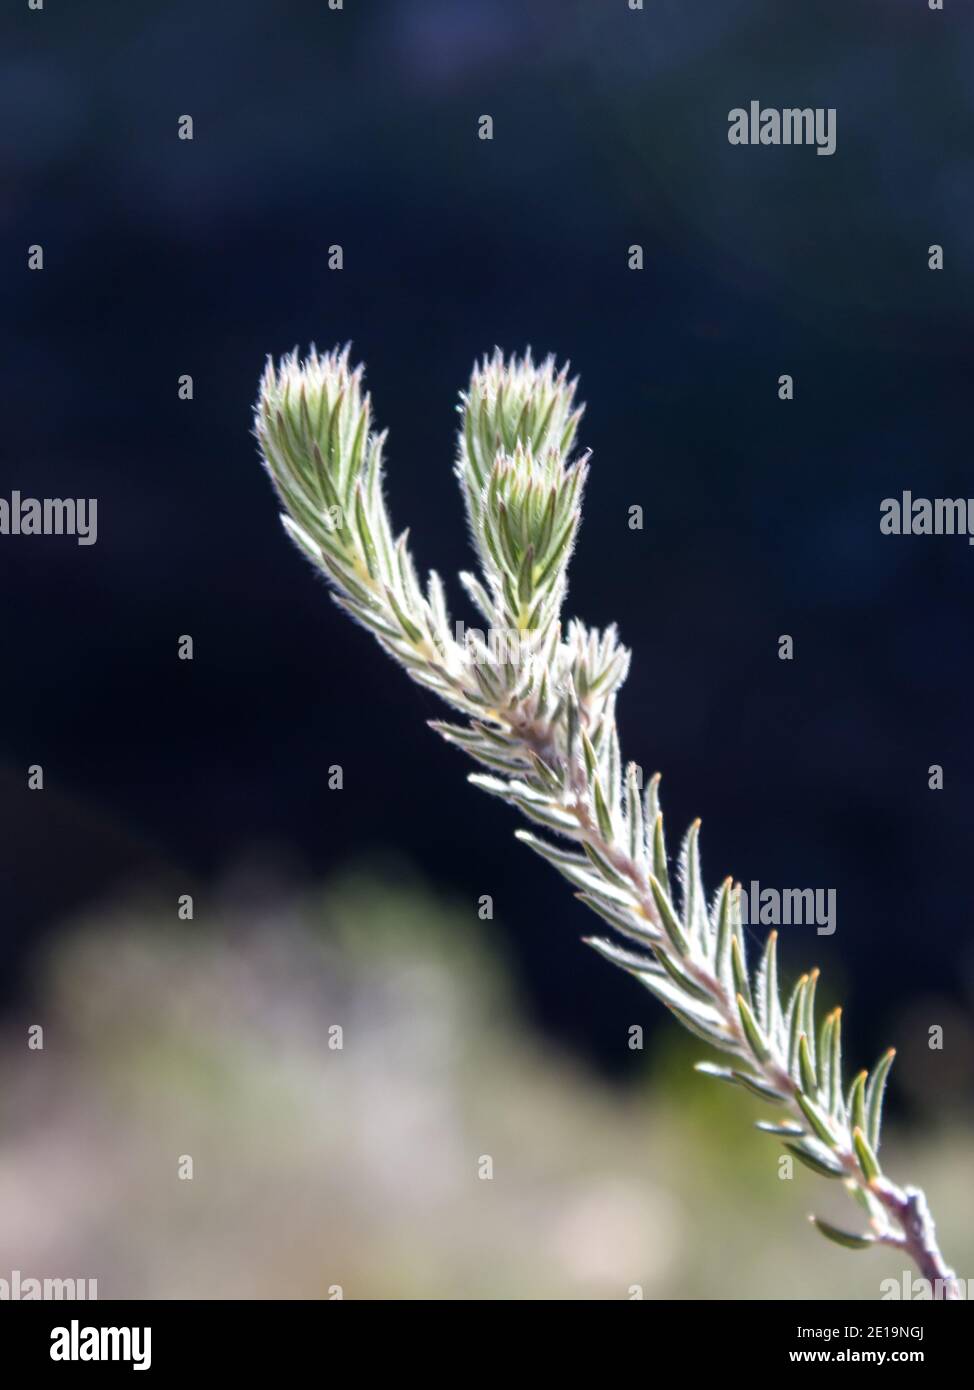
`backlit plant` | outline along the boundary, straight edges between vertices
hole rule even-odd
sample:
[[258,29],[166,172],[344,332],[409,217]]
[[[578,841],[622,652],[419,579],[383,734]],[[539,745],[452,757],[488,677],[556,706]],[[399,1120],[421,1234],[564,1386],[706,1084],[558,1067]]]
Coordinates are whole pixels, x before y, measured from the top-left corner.
[[350,369],[347,350],[267,363],[256,408],[255,427],[264,460],[284,507],[283,523],[291,537],[333,584],[335,601],[367,628],[413,679],[435,691],[463,717],[463,723],[432,722],[432,727],[487,769],[469,780],[514,806],[545,833],[519,829],[517,837],[556,867],[613,933],[589,944],[651,991],[689,1031],[724,1054],[724,1065],[701,1062],[698,1070],[773,1102],[782,1118],[758,1124],[812,1171],[842,1184],[860,1208],[860,1230],[846,1231],[812,1217],[821,1234],[852,1250],[887,1245],[909,1254],[940,1296],[959,1297],[958,1283],[941,1256],[923,1192],[887,1179],[879,1162],[883,1093],[894,1052],[844,1082],[840,1009],[816,1018],[817,969],[802,975],[785,996],[779,988],[774,931],[755,965],[748,965],[739,886],[728,877],[708,902],[701,876],[698,821],[688,828],[671,875],[656,775],[643,790],[637,765],[622,763],[614,707],[630,661],[613,625],[601,632],[562,618],[568,566],[578,528],[588,463],[573,452],[582,409],[575,404],[575,383],[553,362],[495,355],[476,366],[461,401],[456,466],[479,570],[459,577],[484,626],[465,632],[450,622],[443,585],[434,572],[421,584],[404,533],[394,534],[382,494],[384,434],[376,433],[360,367]]

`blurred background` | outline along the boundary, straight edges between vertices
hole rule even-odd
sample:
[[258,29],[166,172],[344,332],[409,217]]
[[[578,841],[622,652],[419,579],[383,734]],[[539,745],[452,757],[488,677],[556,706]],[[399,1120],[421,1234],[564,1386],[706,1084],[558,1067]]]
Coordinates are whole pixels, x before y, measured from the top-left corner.
[[[7,9],[0,52],[0,242],[6,345],[0,495],[98,497],[98,544],[85,548],[64,537],[0,538],[4,679],[0,688],[0,1270],[97,1277],[102,1296],[394,1296],[691,1296],[875,1296],[891,1262],[829,1248],[802,1224],[806,1211],[842,1212],[809,1174],[778,1183],[774,1143],[749,1128],[748,1103],[691,1073],[699,1050],[578,940],[592,922],[558,877],[513,841],[510,813],[464,783],[464,761],[424,727],[440,710],[339,614],[282,533],[248,428],[263,355],[352,339],[389,438],[390,506],[422,563],[449,577],[469,563],[460,500],[451,476],[456,396],[476,356],[496,344],[572,358],[594,463],[568,606],[590,623],[618,622],[635,659],[619,708],[625,754],[663,776],[670,832],[701,813],[706,876],[837,891],[837,932],[783,929],[785,975],[822,965],[825,1003],[844,1002],[848,1057],[864,1065],[895,1044],[890,1172],[925,1185],[959,1272],[974,1272],[971,1212],[974,944],[969,902],[973,552],[962,537],[881,537],[878,504],[886,496],[973,497],[970,449],[973,14],[958,4],[851,0],[839,10],[758,0],[649,0],[641,13],[619,0],[347,0],[339,12],[319,0],[148,0],[132,9],[96,0],[82,8]],[[748,102],[837,108],[838,152],[728,146],[727,111]],[[27,246],[41,243],[44,272],[27,271]],[[944,245],[945,271],[927,270],[930,244]],[[778,401],[780,374],[795,376],[795,401]],[[27,1026],[41,1023],[44,1051],[27,1050]],[[44,766],[44,791],[27,790],[29,765]],[[194,1156],[193,1182],[177,1179],[180,1154]],[[795,660],[777,660],[782,633],[794,637]],[[176,659],[180,635],[194,637],[194,660]],[[477,1180],[481,1154],[494,1157],[494,1181]],[[193,895],[193,921],[178,920],[179,895]]]

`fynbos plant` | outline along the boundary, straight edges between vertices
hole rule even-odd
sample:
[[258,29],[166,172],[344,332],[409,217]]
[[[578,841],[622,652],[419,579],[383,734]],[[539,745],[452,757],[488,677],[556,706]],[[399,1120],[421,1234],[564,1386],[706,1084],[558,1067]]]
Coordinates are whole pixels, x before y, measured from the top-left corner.
[[588,456],[572,457],[580,415],[566,368],[496,354],[476,366],[461,401],[456,468],[480,571],[459,577],[489,631],[516,633],[519,642],[500,651],[477,629],[459,642],[449,620],[443,586],[435,572],[421,585],[405,533],[394,535],[382,494],[384,434],[376,434],[360,368],[349,369],[348,350],[266,365],[254,421],[263,457],[285,510],[282,520],[289,534],[333,584],[335,601],[367,627],[414,680],[438,692],[466,721],[430,725],[490,771],[469,780],[511,804],[560,842],[520,829],[516,836],[555,866],[614,934],[588,943],[652,992],[689,1031],[724,1054],[727,1064],[699,1063],[698,1070],[776,1104],[783,1118],[758,1125],[815,1173],[842,1183],[861,1209],[860,1231],[846,1231],[812,1217],[822,1235],[854,1250],[885,1244],[909,1254],[940,1297],[959,1297],[957,1281],[940,1254],[924,1194],[888,1180],[879,1162],[881,1111],[893,1050],[846,1085],[843,1077],[840,1009],[816,1019],[817,969],[802,975],[784,999],[779,990],[774,931],[754,968],[748,966],[738,884],[727,878],[708,904],[701,875],[698,820],[688,829],[671,876],[656,774],[642,793],[637,766],[622,764],[615,715],[616,695],[628,672],[629,656],[612,626],[601,633],[574,619],[562,628],[567,570],[580,519]]

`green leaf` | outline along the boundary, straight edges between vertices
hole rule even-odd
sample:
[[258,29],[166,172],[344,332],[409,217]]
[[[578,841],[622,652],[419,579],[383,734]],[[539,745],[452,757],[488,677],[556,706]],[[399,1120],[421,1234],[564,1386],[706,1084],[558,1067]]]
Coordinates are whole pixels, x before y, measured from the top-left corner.
[[635,890],[632,882],[616,869],[606,857],[587,841],[582,841],[582,847],[587,858],[591,864],[606,881],[625,891],[627,895],[632,897],[635,903]]
[[566,739],[566,753],[569,763],[573,764],[577,754],[577,747],[580,731],[580,718],[577,694],[570,680],[565,697]]
[[815,1069],[812,1060],[807,1035],[803,1033],[799,1035],[799,1072],[801,1085],[806,1092],[813,1093],[817,1090],[817,1079]]
[[668,895],[670,891],[670,885],[667,862],[662,813],[657,813],[653,822],[653,873]]
[[825,1116],[818,1106],[803,1091],[796,1091],[795,1099],[817,1137],[828,1147],[832,1149],[835,1145],[835,1136]]
[[851,1085],[848,1100],[848,1111],[851,1124],[864,1132],[868,1132],[865,1107],[865,1085],[868,1074],[864,1069],[856,1077]]
[[[786,1098],[761,1079],[741,1071],[716,1065],[708,1062],[696,1063],[694,1068],[699,1072],[747,1089],[764,1100],[782,1103]],[[798,1127],[794,1129],[781,1129],[781,1133],[801,1135],[802,1131]],[[764,1125],[772,1130],[777,1130],[776,1126],[767,1126],[765,1122],[761,1122],[758,1127]]]
[[742,938],[735,933],[731,940],[731,953],[732,969],[735,992],[743,997],[749,1002],[751,998],[751,994],[742,942]]
[[494,529],[492,519],[489,515],[482,519],[481,533],[490,560],[498,573],[506,576],[506,567]]
[[604,938],[585,937],[582,942],[591,947],[613,964],[640,977],[643,973],[659,974],[659,967],[653,958],[637,955]]
[[518,574],[518,597],[522,605],[526,605],[530,602],[533,592],[534,548],[530,544],[524,554]]
[[547,500],[538,531],[538,557],[543,562],[546,557],[552,534],[557,494],[557,490],[553,485],[549,490]]
[[615,930],[633,940],[653,945],[662,940],[660,933],[653,927],[646,923],[633,921],[621,907],[617,909],[611,905],[602,901],[589,892],[576,892],[574,896]]
[[665,931],[675,950],[682,956],[689,955],[689,945],[669,898],[662,886],[655,876],[650,874],[651,891]]
[[722,885],[714,911],[715,925],[715,939],[714,960],[716,973],[722,981],[725,977],[728,969],[730,941],[730,899],[732,879],[727,876]]
[[[559,857],[545,853],[538,846],[547,843],[539,840],[537,844],[531,846],[548,859],[571,884],[605,903],[609,907],[625,915],[636,911],[637,905],[631,892],[606,879],[599,868],[594,867],[586,856],[580,860],[570,855]],[[511,801],[529,815],[534,816],[543,824],[548,824],[549,810],[515,793],[510,796]]]
[[[325,565],[329,573],[354,601],[365,610],[374,612],[376,604],[376,598],[353,579],[344,565],[336,562],[333,557],[327,554],[323,556]],[[337,601],[341,596],[333,593],[333,598]]]
[[801,1126],[791,1121],[776,1123],[764,1121],[757,1121],[755,1126],[758,1130],[777,1137],[798,1138],[802,1137],[805,1132]]
[[336,393],[329,420],[326,436],[326,447],[325,452],[330,462],[337,458],[339,465],[339,477],[344,473],[345,460],[341,457],[340,442],[340,415],[345,393],[345,389],[343,385]]
[[638,771],[636,764],[630,763],[627,767],[625,780],[629,858],[636,864],[640,864],[644,858],[644,831],[641,800],[637,779]]
[[[469,727],[449,724],[448,722],[439,720],[427,720],[427,726],[438,733],[448,741],[461,747],[465,750],[475,750],[484,745],[485,740],[476,723]],[[496,747],[494,751],[501,752]]]
[[[536,823],[564,834],[571,834],[575,827],[571,819],[550,805],[536,801],[525,795],[517,792],[510,792],[507,798],[511,803]],[[566,876],[578,886],[589,887],[588,881],[580,882],[571,878],[566,870]],[[608,893],[611,886],[599,884],[598,891]]]
[[362,488],[359,483],[355,491],[354,508],[356,527],[362,542],[363,553],[369,575],[373,580],[377,578],[378,572],[378,564],[374,540],[367,521]]
[[776,1103],[785,1103],[789,1098],[763,1079],[742,1071],[734,1071],[733,1076],[738,1083],[762,1099],[772,1101]]
[[868,1183],[881,1176],[881,1170],[877,1157],[862,1130],[856,1126],[852,1134],[854,1148],[859,1165]]
[[756,1021],[749,1005],[742,994],[737,994],[737,1000],[738,1010],[744,1032],[750,1047],[755,1056],[762,1062],[767,1061],[771,1054],[767,1043]]
[[657,818],[660,813],[659,796],[659,787],[661,779],[661,774],[657,772],[652,775],[647,785],[645,796],[645,819],[648,826],[654,826]]
[[587,732],[582,728],[581,733],[581,740],[587,777],[591,780],[595,777],[598,765],[597,755]]
[[369,411],[367,404],[363,404],[359,411],[357,424],[350,451],[352,472],[357,471],[361,466],[364,446],[368,435]]
[[614,805],[618,806],[619,797],[618,792],[623,782],[621,766],[621,756],[620,743],[617,730],[613,722],[608,739],[608,758],[607,781],[614,794]]
[[559,793],[563,792],[563,784],[561,779],[558,775],[533,749],[529,749],[528,754],[533,768],[537,776],[547,787],[552,792]]
[[838,1179],[846,1176],[846,1170],[840,1165],[829,1160],[826,1155],[811,1147],[808,1141],[790,1142],[786,1141],[783,1146],[788,1150],[806,1166],[819,1175],[827,1178]]
[[895,1055],[895,1049],[890,1048],[879,1061],[873,1071],[867,1086],[865,1102],[868,1122],[866,1132],[873,1151],[878,1152],[880,1145],[880,1135],[882,1108],[887,1078]]
[[720,1066],[710,1062],[701,1062],[694,1064],[694,1069],[701,1074],[725,1081],[731,1084],[738,1084],[737,1075],[729,1068]]
[[705,892],[702,881],[699,850],[699,833],[701,822],[698,818],[691,825],[685,837],[680,855],[680,878],[682,886],[684,929],[689,939],[706,940],[707,923],[705,901]]
[[777,995],[778,990],[776,954],[777,932],[772,930],[768,935],[761,961],[755,976],[755,1000],[756,1016],[762,1030],[769,1036],[773,1036],[775,1010],[778,1004]]
[[710,1045],[719,1048],[725,1048],[729,1040],[720,1020],[712,1024],[705,1025],[698,1022],[684,1008],[668,1002],[667,1008],[689,1032]]
[[806,1036],[810,1059],[813,1069],[817,1064],[815,1041],[816,1035],[815,1012],[815,999],[820,971],[816,967],[810,972],[808,986],[805,993],[804,1006],[803,1032]]
[[334,592],[332,597],[336,604],[379,636],[387,641],[402,643],[402,633],[388,626],[372,609],[349,600],[340,594]]
[[611,842],[614,837],[612,821],[602,788],[600,778],[596,775],[593,782],[593,796],[596,815],[601,835],[606,842]]
[[549,579],[553,578],[572,541],[577,523],[577,515],[572,515],[552,547],[537,577],[537,584],[540,589]]
[[799,1063],[799,1053],[804,996],[808,981],[807,975],[801,976],[794,989],[786,1013],[789,1033],[788,1056],[788,1064],[790,1075],[800,1080]]
[[720,1016],[709,1005],[691,1000],[666,976],[641,976],[641,982],[677,1015],[691,1032],[701,1032],[708,1042],[716,1042],[719,1047],[726,1043],[726,1036]]
[[830,1088],[830,1074],[832,1050],[832,1037],[835,1026],[835,1012],[828,1014],[823,1021],[820,1030],[818,1039],[816,1068],[818,1079],[818,1088],[827,1098]]
[[691,997],[711,1003],[712,998],[711,994],[696,982],[683,973],[681,969],[671,960],[666,951],[660,951],[658,955],[659,963],[674,982]]
[[827,1239],[843,1247],[855,1250],[864,1249],[877,1244],[875,1237],[847,1232],[816,1216],[812,1216],[808,1219],[820,1232]]
[[498,499],[497,512],[499,522],[498,531],[505,561],[510,573],[517,574],[519,566],[519,552],[517,543],[513,533],[509,511],[503,499]]
[[557,867],[567,866],[577,869],[586,868],[584,857],[559,845],[555,845],[534,835],[532,832],[519,828],[514,833],[516,839],[527,845],[542,857]]
[[831,1037],[829,1076],[829,1110],[844,1124],[846,1119],[844,1107],[842,1084],[841,1009],[836,1007],[833,1014],[834,1025]]
[[385,590],[386,595],[398,621],[409,638],[415,645],[423,641],[423,632],[408,618],[394,592],[389,586]]

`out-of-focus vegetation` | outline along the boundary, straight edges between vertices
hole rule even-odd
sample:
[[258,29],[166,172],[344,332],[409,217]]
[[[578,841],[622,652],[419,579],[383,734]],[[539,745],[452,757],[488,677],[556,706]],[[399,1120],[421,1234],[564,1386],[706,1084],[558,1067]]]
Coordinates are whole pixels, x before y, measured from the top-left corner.
[[[6,1269],[42,1277],[98,1278],[99,1297],[325,1297],[338,1285],[346,1298],[628,1298],[639,1285],[645,1297],[880,1297],[880,1281],[903,1271],[891,1252],[854,1254],[826,1244],[804,1221],[809,1210],[854,1221],[852,1204],[804,1169],[781,1181],[778,1146],[749,1126],[768,1109],[690,1071],[701,1052],[674,1027],[647,1056],[642,1085],[614,1087],[550,1048],[521,1017],[490,924],[471,921],[419,888],[384,888],[378,875],[345,878],[318,896],[268,908],[228,898],[217,925],[174,921],[170,906],[119,907],[64,930],[41,972],[32,1014],[6,1022],[0,1079],[0,1220]],[[974,1235],[969,1202],[974,1130],[955,1116],[949,1129],[901,1140],[891,1128],[887,1169],[924,1184],[941,1227],[943,1248],[963,1276],[974,1271]],[[619,1020],[620,1048],[655,1006],[634,984],[631,1017]],[[44,1050],[27,1049],[27,1024],[44,1025]],[[193,1157],[193,1180],[178,1177],[180,1158]],[[492,1159],[493,1178],[480,1178],[484,1155]]]

